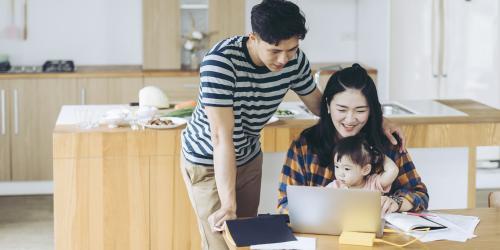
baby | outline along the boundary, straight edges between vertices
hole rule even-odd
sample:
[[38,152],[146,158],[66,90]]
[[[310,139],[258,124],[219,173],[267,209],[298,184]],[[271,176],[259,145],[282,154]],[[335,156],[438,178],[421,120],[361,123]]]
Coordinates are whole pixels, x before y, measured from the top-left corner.
[[327,185],[327,187],[340,188],[352,188],[373,190],[385,193],[389,192],[392,184],[398,175],[399,169],[393,161],[379,150],[372,146],[370,146],[364,137],[358,135],[344,138],[339,141],[335,148],[334,158],[335,166],[335,174],[336,180]]

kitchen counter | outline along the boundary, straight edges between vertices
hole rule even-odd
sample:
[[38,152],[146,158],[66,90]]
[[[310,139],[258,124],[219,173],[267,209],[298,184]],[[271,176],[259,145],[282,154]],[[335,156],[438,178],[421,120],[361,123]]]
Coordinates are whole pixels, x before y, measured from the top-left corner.
[[195,77],[199,75],[199,71],[195,70],[173,70],[151,71],[144,71],[140,65],[132,66],[124,66],[117,65],[113,66],[77,66],[77,70],[75,72],[63,73],[52,72],[46,73],[0,73],[0,79],[11,79],[34,78],[92,78],[97,77],[101,78],[116,77],[145,77],[149,76],[156,77],[154,76],[163,77]]
[[[77,66],[76,72],[66,73],[0,73],[0,79],[11,79],[34,78],[88,78],[101,77],[105,78],[110,77],[199,77],[199,70],[143,70],[141,65],[110,65],[108,66]],[[320,67],[336,64],[337,63],[322,63],[320,64],[312,64],[313,75]],[[369,74],[376,74],[376,70],[374,68],[366,67]],[[326,70],[321,74],[330,74],[334,72],[331,70]],[[346,64],[338,64],[341,65],[348,65]]]
[[[53,134],[54,212],[55,249],[78,249],[83,246],[90,249],[199,249],[200,243],[196,222],[179,170],[180,150],[180,132],[183,127],[165,130],[132,130],[126,127],[113,129],[102,127],[89,130],[80,129],[60,115]],[[407,139],[407,146],[411,148],[444,147],[467,147],[468,151],[467,184],[467,207],[475,207],[475,172],[476,146],[500,145],[500,120],[499,111],[470,100],[448,100],[440,102],[467,114],[467,116],[426,118],[427,117],[389,119],[399,122]],[[314,124],[316,119],[284,119],[265,126],[261,135],[263,152],[284,152],[303,129]]]

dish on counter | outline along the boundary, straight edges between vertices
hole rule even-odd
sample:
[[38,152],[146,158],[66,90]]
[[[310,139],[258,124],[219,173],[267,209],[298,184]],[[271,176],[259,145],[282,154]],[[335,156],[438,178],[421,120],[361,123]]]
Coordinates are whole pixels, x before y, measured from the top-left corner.
[[177,127],[182,125],[186,123],[187,121],[186,119],[175,117],[160,117],[158,118],[148,119],[139,121],[139,124],[144,127],[154,129],[168,129]]
[[277,116],[273,115],[266,123],[266,125],[269,124],[279,121],[279,118]]
[[295,110],[291,109],[277,109],[275,113],[275,116],[279,118],[292,118],[296,116],[299,112]]

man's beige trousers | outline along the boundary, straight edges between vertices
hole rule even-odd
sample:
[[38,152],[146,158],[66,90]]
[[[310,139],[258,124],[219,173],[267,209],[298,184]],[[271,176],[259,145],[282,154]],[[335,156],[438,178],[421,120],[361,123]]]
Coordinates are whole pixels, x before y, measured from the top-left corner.
[[[220,232],[212,232],[207,219],[210,215],[219,209],[221,205],[217,190],[213,166],[209,167],[193,164],[187,161],[181,153],[181,172],[186,185],[190,200],[197,216],[199,229],[201,235],[202,249],[207,250],[221,250],[228,249]],[[262,170],[262,152],[253,159],[253,160],[237,169],[236,190],[237,217],[253,217],[257,215],[260,197],[261,180]]]

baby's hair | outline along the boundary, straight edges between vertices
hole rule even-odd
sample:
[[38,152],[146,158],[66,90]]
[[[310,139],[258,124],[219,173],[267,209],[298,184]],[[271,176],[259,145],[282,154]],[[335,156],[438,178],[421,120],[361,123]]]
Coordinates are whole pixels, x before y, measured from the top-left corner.
[[363,135],[357,135],[353,136],[347,137],[340,139],[335,147],[333,155],[337,157],[337,161],[341,161],[342,157],[346,156],[350,158],[352,162],[360,166],[364,166],[367,164],[371,164],[372,168],[370,174],[377,174],[382,172],[383,170],[384,159],[385,157],[382,150],[370,145]]

